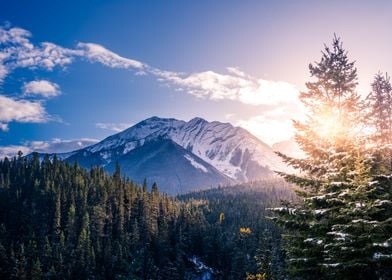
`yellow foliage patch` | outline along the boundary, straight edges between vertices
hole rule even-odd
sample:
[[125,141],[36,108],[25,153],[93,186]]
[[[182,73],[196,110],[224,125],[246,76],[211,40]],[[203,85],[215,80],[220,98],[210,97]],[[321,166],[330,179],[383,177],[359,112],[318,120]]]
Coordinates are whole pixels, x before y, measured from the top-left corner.
[[219,216],[219,222],[221,225],[224,219],[224,214],[222,211]]
[[246,280],[266,280],[267,278],[267,274],[265,273],[261,274],[261,273],[254,274],[246,273]]
[[248,227],[241,227],[240,229],[240,233],[243,234],[250,234],[252,232],[250,228]]

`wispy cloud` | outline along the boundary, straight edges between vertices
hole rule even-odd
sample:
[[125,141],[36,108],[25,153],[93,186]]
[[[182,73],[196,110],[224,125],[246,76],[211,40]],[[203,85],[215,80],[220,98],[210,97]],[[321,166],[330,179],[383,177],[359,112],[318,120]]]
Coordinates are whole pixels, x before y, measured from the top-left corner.
[[257,115],[246,119],[240,119],[234,123],[248,130],[253,134],[264,141],[268,144],[271,145],[275,143],[287,140],[294,136],[294,129],[292,124],[292,120],[298,120],[303,121],[305,117],[304,108],[294,103],[275,107],[275,108],[261,112]]
[[134,124],[132,123],[96,123],[96,127],[99,128],[108,130],[116,132],[120,132],[132,126]]
[[[0,64],[0,84],[1,84],[6,76],[7,76],[8,72],[7,68],[3,65]],[[0,56],[0,60],[1,62],[1,58]]]
[[83,148],[87,146],[92,145],[98,142],[100,140],[89,138],[84,138],[68,140],[64,139],[55,138],[48,141],[33,141],[24,143],[34,151],[44,153],[59,153],[68,152]]
[[154,75],[159,81],[173,86],[178,90],[187,92],[201,98],[208,98],[214,100],[220,100],[225,99],[234,100],[253,105],[286,103],[297,99],[298,91],[295,86],[283,81],[271,81],[257,78],[235,67],[228,67],[226,73],[218,73],[210,70],[188,74],[180,72],[168,71],[153,67],[143,62],[134,59],[121,56],[98,44],[81,42],[77,44],[76,49],[65,48],[52,43],[46,42],[41,43],[37,46],[30,42],[31,33],[25,29],[0,27],[0,42],[1,46],[0,59],[0,74],[3,78],[15,68],[21,67],[30,68],[43,68],[50,71],[56,66],[63,67],[73,62],[76,57],[83,57],[91,62],[98,62],[108,67],[114,68],[131,69],[135,70],[139,73]]
[[0,95],[0,129],[4,130],[4,131],[8,130],[8,123],[13,121],[26,123],[29,122],[41,123],[49,120],[49,117],[42,103],[38,101],[20,100],[12,98],[2,95]]
[[148,74],[156,77],[158,81],[173,87],[178,91],[183,91],[198,97],[214,100],[220,100],[227,99],[253,105],[266,105],[296,102],[298,95],[298,91],[294,85],[283,81],[271,81],[257,78],[235,67],[228,67],[226,73],[220,73],[210,70],[200,72],[190,73],[168,71],[153,67],[145,63],[131,58],[127,58],[113,52],[103,46],[93,43],[78,43],[75,49],[65,48],[52,43],[46,42],[41,43],[37,46],[30,42],[31,32],[20,28],[8,28],[0,27],[0,43],[1,47],[0,56],[0,75],[3,79],[17,67],[32,68],[42,68],[50,71],[56,66],[63,67],[73,62],[75,58],[82,57],[91,62],[98,62],[108,67],[135,70],[137,74]]
[[25,155],[31,152],[31,150],[29,147],[20,145],[11,145],[9,146],[0,146],[0,159],[2,159],[5,157],[11,158],[17,155],[20,150]]
[[251,105],[277,105],[283,103],[296,102],[298,99],[298,91],[294,85],[281,81],[270,81],[256,78],[235,68],[228,68],[228,72],[224,74],[211,71],[198,72],[189,75],[171,72],[163,72],[153,71],[158,76],[160,81],[177,88],[178,90],[186,92],[200,98],[215,100],[231,100],[240,102]]
[[0,27],[0,66],[1,64],[0,72],[0,76],[3,79],[15,69],[18,68],[29,68],[33,69],[38,68],[42,68],[51,71],[57,66],[63,67],[73,62],[74,57],[83,55],[82,50],[74,50],[65,48],[49,42],[43,42],[35,46],[30,40],[32,34],[28,31],[24,29],[15,27],[11,28],[4,27]]
[[102,63],[104,65],[113,68],[119,68],[130,69],[130,68],[142,70],[148,66],[143,63],[136,60],[131,59],[122,57],[119,55],[107,49],[100,45],[92,43],[78,43],[77,48],[82,51],[82,55],[91,61]]
[[[268,125],[270,129],[257,126],[260,131],[269,131],[273,128],[277,128],[279,123],[281,129],[290,129],[288,123],[291,116],[301,109],[298,99],[299,91],[295,86],[284,81],[273,81],[258,78],[245,72],[237,67],[229,67],[222,73],[210,70],[191,73],[185,73],[160,69],[138,60],[122,56],[98,44],[81,42],[73,49],[67,48],[48,42],[36,44],[31,43],[31,33],[24,29],[18,28],[0,27],[0,83],[17,68],[25,68],[34,69],[39,68],[51,71],[56,67],[64,68],[76,59],[81,58],[93,63],[100,63],[108,67],[131,70],[137,75],[149,75],[156,78],[159,83],[166,85],[177,91],[192,95],[198,98],[213,100],[230,100],[250,105],[267,105],[275,108],[270,112],[276,112],[276,108],[286,109],[280,113],[283,117],[279,120],[265,113],[248,120],[243,120],[241,124],[247,128],[256,127],[256,122],[264,126]],[[0,113],[0,127],[4,129],[9,121],[44,121],[46,114],[45,109],[42,103],[25,100],[16,100],[3,96],[1,97],[8,102],[22,107],[16,109],[16,113]],[[58,86],[47,81],[46,90],[35,90],[25,88],[25,92],[39,94],[43,97],[49,97],[59,93]],[[96,127],[118,131],[126,127],[114,124],[98,123]],[[26,116],[20,115],[25,107],[31,108]],[[55,87],[49,89],[49,83]],[[42,80],[40,86],[43,86]]]
[[295,86],[283,81],[271,81],[257,78],[240,70],[238,67],[228,67],[226,73],[218,73],[210,70],[189,74],[158,69],[147,64],[133,59],[123,57],[111,51],[100,45],[91,43],[80,43],[76,46],[83,51],[83,56],[92,62],[99,62],[108,67],[115,68],[131,69],[143,74],[148,74],[156,77],[158,81],[167,85],[174,87],[176,91],[180,91],[188,93],[200,98],[215,100],[222,100],[226,99],[240,102],[252,105],[275,105],[283,103],[297,102],[299,92]]
[[240,126],[246,129],[256,136],[261,139],[265,142],[270,145],[281,141],[286,140],[292,136],[294,131],[293,132],[292,123],[290,119],[282,121],[272,119],[265,115],[258,115],[245,120],[240,120],[235,123],[235,125]]
[[21,145],[0,146],[0,158],[8,157],[12,157],[17,155],[18,151],[22,151],[24,155],[26,155],[32,152],[49,153],[61,153],[68,152],[83,148],[94,144],[100,141],[96,139],[86,138],[67,140],[63,139],[55,138],[48,141],[32,141],[26,142]]
[[[0,27],[0,85],[16,68],[21,68],[36,69],[40,68],[51,71],[57,66],[64,67],[73,62],[75,56],[82,55],[82,51],[67,49],[49,42],[45,42],[35,45],[30,41],[31,33],[24,29],[18,28]],[[60,93],[58,85],[45,80],[35,81],[27,83],[23,86],[23,95],[19,97],[8,97],[4,92],[0,94],[0,129],[4,131],[8,130],[8,124],[11,122],[30,122],[37,123],[46,122],[52,119],[46,111],[44,101],[32,101],[25,97],[33,95],[38,95],[45,98],[52,97]]]
[[45,80],[38,80],[36,81],[32,81],[24,84],[23,89],[23,93],[26,95],[36,95],[48,98],[52,97],[57,96],[60,94],[60,90],[58,85],[49,81]]

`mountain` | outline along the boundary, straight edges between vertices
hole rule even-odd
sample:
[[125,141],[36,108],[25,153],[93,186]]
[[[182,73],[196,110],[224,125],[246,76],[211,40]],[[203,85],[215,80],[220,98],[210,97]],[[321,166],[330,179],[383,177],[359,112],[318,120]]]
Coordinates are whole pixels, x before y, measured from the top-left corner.
[[280,152],[291,157],[298,158],[304,158],[305,154],[304,153],[299,146],[295,140],[296,139],[291,138],[291,139],[284,141],[279,142],[272,145],[272,150]]
[[92,163],[95,165],[104,165],[107,171],[112,172],[115,170],[117,161],[120,164],[122,173],[125,174],[137,182],[142,182],[146,178],[151,182],[158,182],[159,186],[163,186],[165,192],[172,194],[185,193],[203,187],[212,187],[221,184],[232,184],[234,181],[220,172],[212,166],[177,144],[173,140],[158,137],[147,142],[143,145],[135,148],[124,154],[120,154],[116,159],[116,161],[112,161],[106,165],[99,156],[99,154],[86,151],[72,155],[67,160],[72,162],[77,161],[83,166],[87,166]]
[[244,182],[272,176],[274,170],[287,170],[286,166],[274,152],[271,147],[261,141],[243,128],[235,127],[228,123],[210,122],[200,118],[194,118],[188,122],[171,118],[165,118],[151,117],[121,132],[111,136],[94,145],[66,154],[59,154],[60,157],[71,162],[76,161],[87,168],[96,165],[102,166],[109,171],[112,171],[117,161],[121,164],[123,173],[138,181],[147,178],[152,181],[156,181],[166,192],[177,193],[191,189],[234,182]]

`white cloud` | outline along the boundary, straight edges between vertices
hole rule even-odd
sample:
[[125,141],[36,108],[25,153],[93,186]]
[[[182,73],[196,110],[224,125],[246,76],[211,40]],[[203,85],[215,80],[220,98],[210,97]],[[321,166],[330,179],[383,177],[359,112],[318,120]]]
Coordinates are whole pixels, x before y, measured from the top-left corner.
[[304,108],[295,103],[282,106],[276,106],[272,109],[261,112],[259,115],[243,120],[238,120],[235,124],[248,130],[263,141],[270,145],[279,142],[287,140],[293,137],[295,131],[293,125],[292,120],[296,120],[303,121],[305,118]]
[[2,159],[5,157],[11,158],[17,155],[20,150],[25,155],[31,152],[31,150],[30,148],[25,146],[12,145],[10,146],[0,146],[0,159]]
[[304,158],[307,156],[306,155],[295,140],[296,139],[291,138],[291,139],[284,141],[278,142],[272,145],[272,147],[274,151],[278,151],[282,153],[291,157],[298,158]]
[[88,138],[84,138],[69,140],[55,138],[47,141],[34,141],[26,142],[22,145],[0,146],[0,158],[8,157],[12,157],[17,155],[18,151],[22,151],[24,155],[28,154],[35,151],[41,153],[61,153],[68,152],[83,148],[95,144],[100,140]]
[[24,84],[23,89],[24,94],[27,95],[39,95],[47,98],[57,96],[60,94],[59,86],[55,83],[45,80],[38,80],[36,81],[32,81]]
[[98,142],[100,140],[88,138],[84,138],[68,140],[56,138],[53,139],[48,141],[35,141],[27,142],[26,145],[33,151],[44,153],[59,153],[68,152],[83,148],[87,146],[92,145]]
[[122,68],[127,69],[132,68],[142,70],[146,65],[139,61],[122,57],[100,45],[92,43],[78,43],[77,47],[83,51],[83,56],[94,62],[99,62],[109,67],[116,68]]
[[[0,84],[1,84],[6,76],[7,76],[8,72],[7,68],[5,66],[0,64]],[[1,63],[1,59],[0,61]]]
[[235,117],[235,114],[231,113],[227,113],[226,115],[225,113],[225,118],[227,119],[231,119]]
[[25,100],[20,100],[14,99],[0,94],[0,129],[7,130],[8,128],[7,124],[13,121],[28,123],[27,122],[39,123],[48,121],[49,117],[46,111],[41,102],[36,102]]
[[274,120],[262,115],[252,117],[246,120],[241,120],[236,123],[237,126],[240,126],[246,129],[259,138],[263,141],[270,145],[281,141],[286,140],[293,136],[294,130],[292,126],[292,123],[290,119],[283,121],[278,120]]
[[[154,77],[160,82],[171,87],[176,91],[184,92],[200,98],[214,100],[231,100],[250,105],[267,105],[274,109],[268,112],[261,112],[259,116],[244,120],[239,120],[238,123],[249,129],[257,135],[263,134],[264,139],[275,130],[276,135],[290,134],[291,126],[291,118],[297,114],[301,114],[301,107],[298,100],[299,90],[293,85],[283,81],[273,81],[257,78],[235,67],[228,67],[226,73],[220,73],[210,70],[192,73],[187,73],[168,71],[150,66],[144,62],[121,56],[100,45],[93,43],[78,43],[75,49],[68,49],[49,42],[44,42],[37,45],[30,42],[31,35],[29,31],[19,28],[0,27],[0,84],[15,69],[21,67],[32,69],[39,68],[51,71],[57,66],[64,67],[71,63],[77,58],[84,58],[91,62],[97,62],[111,68],[117,68],[137,71],[135,75],[150,75]],[[1,103],[6,112],[0,111],[0,128],[5,129],[8,122],[13,121],[44,121],[48,118],[42,103],[23,100],[15,100],[1,95],[1,97],[13,106],[20,105],[14,113]],[[127,127],[116,124],[98,123],[97,127],[115,131],[119,131]],[[34,92],[46,97],[59,93],[58,87],[54,90],[46,87],[46,91],[31,90],[30,95]],[[22,107],[27,109],[26,113],[22,112]],[[268,139],[267,142],[282,139]]]
[[99,128],[108,130],[116,132],[120,132],[132,126],[134,124],[132,123],[96,123],[96,127]]
[[139,71],[136,73],[149,74],[155,76],[161,82],[174,87],[178,91],[184,91],[197,97],[214,100],[221,100],[228,99],[252,105],[276,105],[282,103],[298,102],[299,91],[295,86],[283,81],[272,81],[256,78],[242,71],[236,67],[228,67],[226,75],[212,71],[197,72],[190,74],[167,71],[152,67],[142,62],[132,59],[123,57],[111,51],[100,45],[92,43],[79,43],[77,47],[89,61],[102,63],[104,65],[113,68],[133,69]]
[[8,124],[6,123],[0,123],[0,130],[7,131],[8,131]]
[[57,65],[63,67],[73,62],[75,57],[83,57],[92,62],[98,62],[109,67],[136,70],[136,75],[149,74],[156,77],[158,81],[174,87],[175,91],[183,91],[198,97],[213,100],[231,100],[253,105],[276,105],[283,103],[298,102],[298,91],[296,87],[284,81],[272,81],[256,78],[235,67],[227,67],[227,73],[219,73],[212,71],[205,71],[188,74],[180,72],[174,72],[158,69],[137,60],[121,56],[98,44],[92,43],[78,43],[76,49],[69,49],[47,42],[42,43],[37,47],[30,42],[31,32],[20,28],[8,28],[0,27],[0,42],[1,46],[0,59],[0,79],[8,74],[15,68],[20,67],[35,68],[39,67],[44,69],[51,70]]
[[13,43],[13,44],[22,46],[28,49],[33,49],[33,45],[30,43],[28,38],[31,37],[31,33],[28,31],[24,29],[15,27],[13,28],[1,27],[0,30],[0,43],[4,44],[7,43]]
[[15,28],[0,27],[0,83],[16,68],[32,68],[30,69],[41,68],[51,71],[54,67],[58,66],[63,67],[73,62],[74,57],[83,55],[82,50],[74,50],[65,48],[49,42],[45,42],[35,45],[30,42],[31,34],[30,32],[24,29],[13,27]]
[[[56,66],[64,67],[68,64],[72,63],[74,57],[82,54],[81,50],[72,50],[61,47],[52,43],[46,42],[36,45],[30,42],[31,34],[29,31],[19,28],[0,27],[0,83],[3,83],[7,76],[11,74],[16,68],[27,68],[32,69],[41,68],[51,71]],[[26,99],[9,97],[0,94],[0,130],[8,130],[8,123],[13,121],[18,122],[47,122],[51,117],[47,114],[43,103]],[[25,95],[40,95],[44,97],[49,97],[57,95],[60,93],[58,85],[45,81],[35,81],[30,83],[25,84],[24,91]]]
[[245,78],[249,76],[244,72],[239,69],[241,68],[235,67],[227,67],[227,70],[228,72],[237,76],[243,77]]
[[229,68],[228,74],[222,74],[211,71],[200,72],[187,75],[172,72],[158,71],[153,71],[159,78],[160,81],[179,88],[197,97],[214,100],[231,100],[240,102],[251,105],[278,105],[282,103],[289,103],[298,102],[298,98],[299,92],[296,87],[288,83],[281,81],[273,81],[258,79],[235,68]]

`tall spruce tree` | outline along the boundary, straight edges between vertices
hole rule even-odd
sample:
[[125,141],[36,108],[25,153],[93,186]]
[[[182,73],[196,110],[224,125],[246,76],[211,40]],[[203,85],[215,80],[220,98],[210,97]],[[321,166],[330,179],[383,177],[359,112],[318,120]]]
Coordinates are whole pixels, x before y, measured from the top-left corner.
[[[303,159],[296,159],[280,154],[283,160],[298,170],[296,174],[281,174],[285,179],[298,187],[297,192],[303,202],[296,205],[288,203],[274,211],[279,214],[278,221],[286,228],[287,252],[289,259],[289,272],[297,279],[379,279],[380,275],[387,275],[385,263],[381,264],[380,259],[386,260],[388,255],[386,251],[376,253],[374,244],[390,244],[385,239],[389,233],[381,233],[389,228],[390,222],[386,216],[391,210],[380,211],[378,206],[390,183],[387,178],[376,180],[370,170],[373,162],[372,154],[367,151],[364,139],[360,133],[363,123],[360,98],[356,92],[357,74],[354,62],[350,62],[339,38],[335,36],[331,47],[325,46],[320,62],[310,64],[309,68],[313,81],[306,83],[307,91],[300,94],[300,98],[307,110],[307,120],[303,122],[293,122],[296,129],[296,140],[307,156]],[[383,228],[378,226],[387,223]]]
[[367,128],[371,133],[367,135],[366,150],[367,154],[371,156],[371,168],[372,180],[365,188],[366,203],[362,206],[366,215],[363,220],[358,220],[358,224],[362,224],[362,228],[368,227],[371,234],[366,237],[371,238],[372,243],[367,245],[367,251],[371,252],[373,264],[376,272],[379,279],[392,279],[392,181],[392,88],[389,76],[379,73],[375,76],[374,81],[371,85],[372,89],[366,100],[367,112],[365,121]]
[[381,73],[377,73],[372,84],[371,85],[372,89],[366,100],[367,110],[366,118],[365,120],[370,131],[369,140],[377,164],[378,170],[374,170],[375,172],[384,173],[390,171],[392,168],[392,93],[392,87],[389,76],[386,73],[384,77]]

